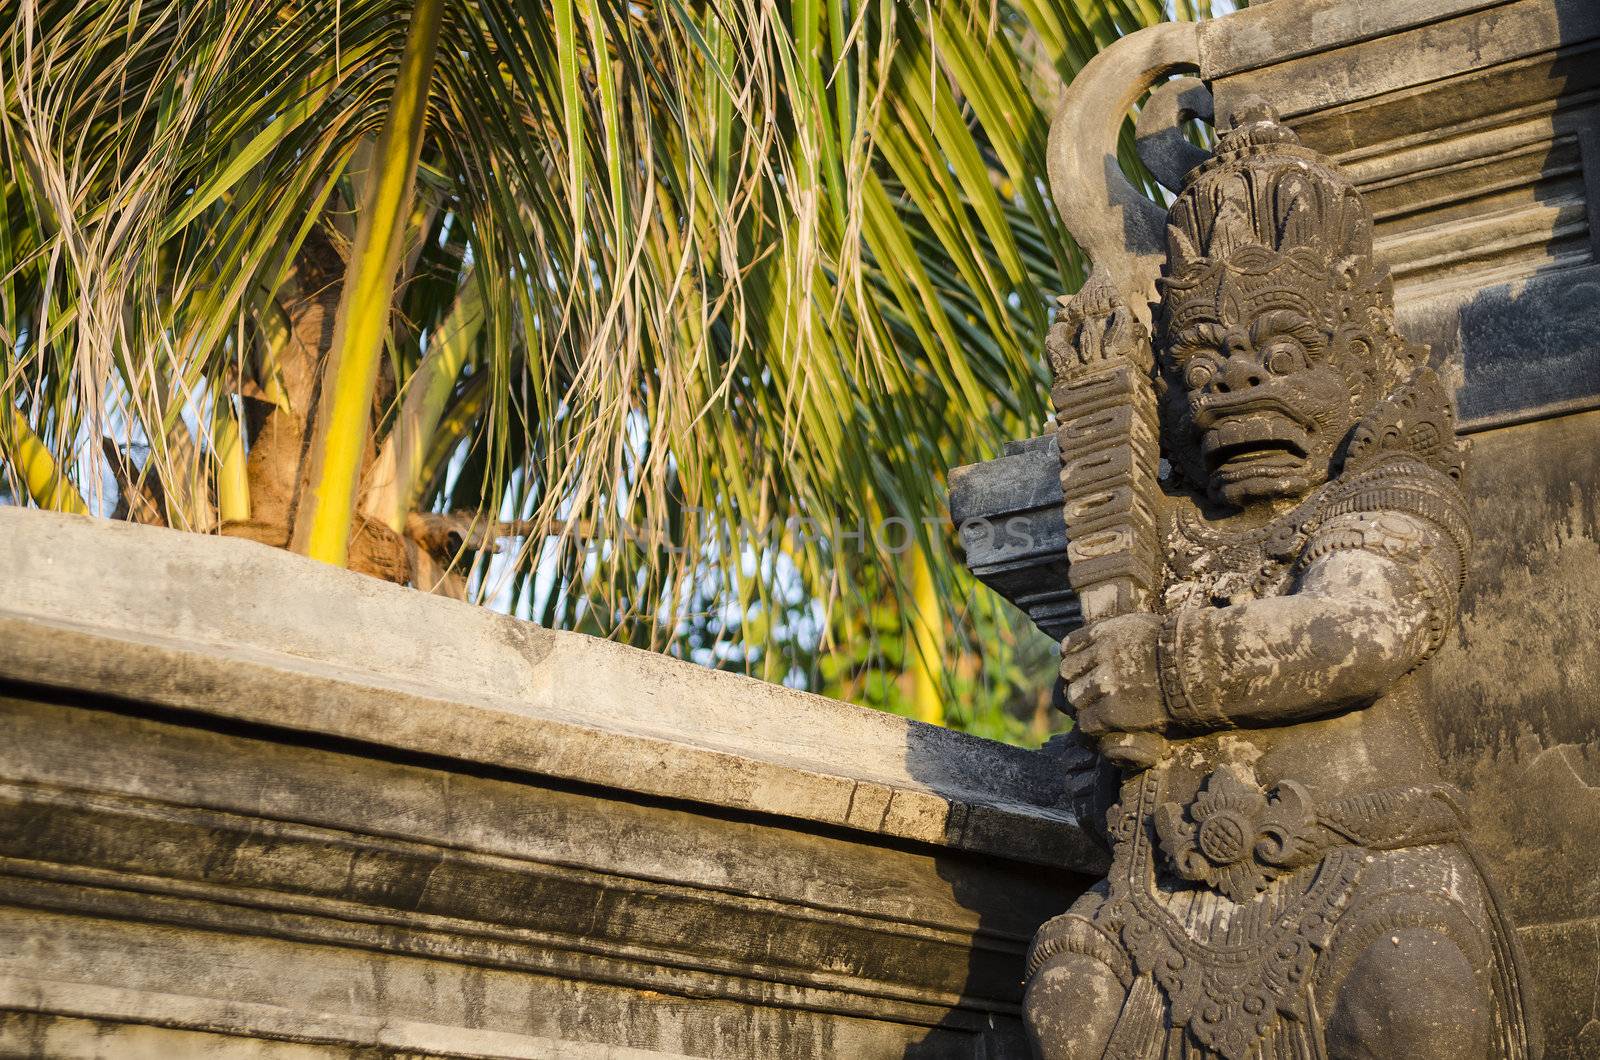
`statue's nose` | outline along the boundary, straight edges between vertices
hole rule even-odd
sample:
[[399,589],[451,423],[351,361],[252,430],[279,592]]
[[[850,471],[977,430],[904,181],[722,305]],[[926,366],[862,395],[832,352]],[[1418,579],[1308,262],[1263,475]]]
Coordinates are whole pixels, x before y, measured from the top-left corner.
[[1228,356],[1222,365],[1211,387],[1215,392],[1224,394],[1245,390],[1259,385],[1264,381],[1265,372],[1260,362],[1254,355],[1244,351],[1237,351]]

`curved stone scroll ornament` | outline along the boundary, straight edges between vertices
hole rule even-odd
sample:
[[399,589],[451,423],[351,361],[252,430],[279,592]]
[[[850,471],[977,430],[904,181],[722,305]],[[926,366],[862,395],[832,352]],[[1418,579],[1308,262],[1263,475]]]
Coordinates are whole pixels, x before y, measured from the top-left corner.
[[1117,169],[1114,142],[1124,114],[1148,87],[1194,60],[1195,27],[1174,23],[1130,36],[1089,65],[1071,87],[1050,134],[1051,181],[1063,219],[1094,260],[1091,281],[1063,304],[1047,340],[1061,452],[1069,576],[1087,622],[1064,641],[1061,674],[1079,738],[1125,771],[1105,825],[1114,852],[1108,877],[1039,931],[1029,957],[1025,1020],[1044,1060],[1314,1060],[1390,1056],[1419,1060],[1536,1060],[1542,1051],[1515,934],[1473,849],[1462,798],[1442,777],[1427,718],[1426,667],[1454,626],[1472,545],[1452,400],[1427,351],[1398,332],[1388,271],[1374,257],[1372,215],[1347,173],[1303,144],[1263,101],[1250,100],[1230,116],[1213,152],[1200,162],[1171,132],[1206,105],[1200,86],[1181,81],[1153,93],[1141,131],[1159,179],[1177,186],[1169,212],[1143,197]]
[[1117,143],[1124,119],[1145,92],[1171,74],[1199,70],[1197,25],[1189,22],[1171,22],[1149,27],[1123,38],[1094,57],[1069,84],[1050,127],[1047,158],[1051,191],[1062,221],[1096,267],[1122,296],[1139,323],[1150,327],[1149,303],[1156,301],[1155,282],[1163,259],[1165,212],[1127,179],[1118,162]]

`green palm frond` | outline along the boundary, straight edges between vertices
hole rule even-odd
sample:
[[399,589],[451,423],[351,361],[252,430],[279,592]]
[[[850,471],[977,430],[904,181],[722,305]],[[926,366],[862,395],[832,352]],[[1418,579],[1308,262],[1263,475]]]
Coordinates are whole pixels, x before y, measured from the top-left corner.
[[[1040,356],[1051,296],[1080,283],[1084,261],[1056,221],[1043,184],[1047,117],[1062,84],[1102,46],[1169,13],[1152,0],[953,0],[927,5],[831,0],[441,0],[418,172],[378,379],[362,511],[397,532],[411,509],[472,515],[509,533],[500,546],[466,533],[457,559],[474,593],[539,619],[815,685],[819,658],[883,597],[906,599],[922,563],[951,613],[915,633],[922,652],[962,650],[963,631],[999,620],[955,561],[944,523],[943,468],[993,455],[1003,440],[1039,432],[1046,412]],[[17,427],[92,509],[109,512],[103,438],[127,455],[124,479],[159,482],[165,522],[200,531],[241,520],[244,447],[256,445],[261,414],[295,405],[293,352],[321,317],[305,311],[350,257],[366,189],[384,176],[373,148],[394,93],[415,0],[303,0],[265,5],[207,0],[0,0],[0,146],[6,167],[0,246],[1,388],[16,420],[0,443],[15,494],[27,495]]]

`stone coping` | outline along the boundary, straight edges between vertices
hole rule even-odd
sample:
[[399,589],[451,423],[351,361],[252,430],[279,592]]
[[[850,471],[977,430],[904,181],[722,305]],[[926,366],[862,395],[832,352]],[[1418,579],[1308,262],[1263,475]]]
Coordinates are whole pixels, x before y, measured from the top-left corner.
[[1072,811],[1054,758],[571,632],[553,631],[466,604],[382,582],[252,542],[13,507],[0,508],[0,680],[132,701],[304,734],[312,734],[731,810],[766,814],[1087,872],[1103,870],[1104,856]]
[[1354,44],[1469,13],[1507,4],[1513,0],[1382,0],[1378,2],[1352,2],[1348,0],[1287,0],[1281,3],[1258,3],[1202,24],[1200,36],[1202,76],[1210,80],[1303,56]]

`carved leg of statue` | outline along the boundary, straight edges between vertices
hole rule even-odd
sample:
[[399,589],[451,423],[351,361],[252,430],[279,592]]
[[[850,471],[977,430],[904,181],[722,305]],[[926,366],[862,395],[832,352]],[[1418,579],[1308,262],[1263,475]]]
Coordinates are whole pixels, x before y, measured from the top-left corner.
[[1099,1060],[1103,1055],[1127,995],[1117,976],[1102,962],[1085,954],[1061,953],[1045,963],[1030,980],[1024,999],[1026,1023],[1035,1054],[1043,1060]]
[[1475,974],[1473,965],[1453,941],[1436,931],[1404,927],[1381,937],[1362,952],[1348,973],[1325,1030],[1330,1060],[1382,1060],[1400,1056],[1411,1060],[1491,1060],[1491,1001]]

